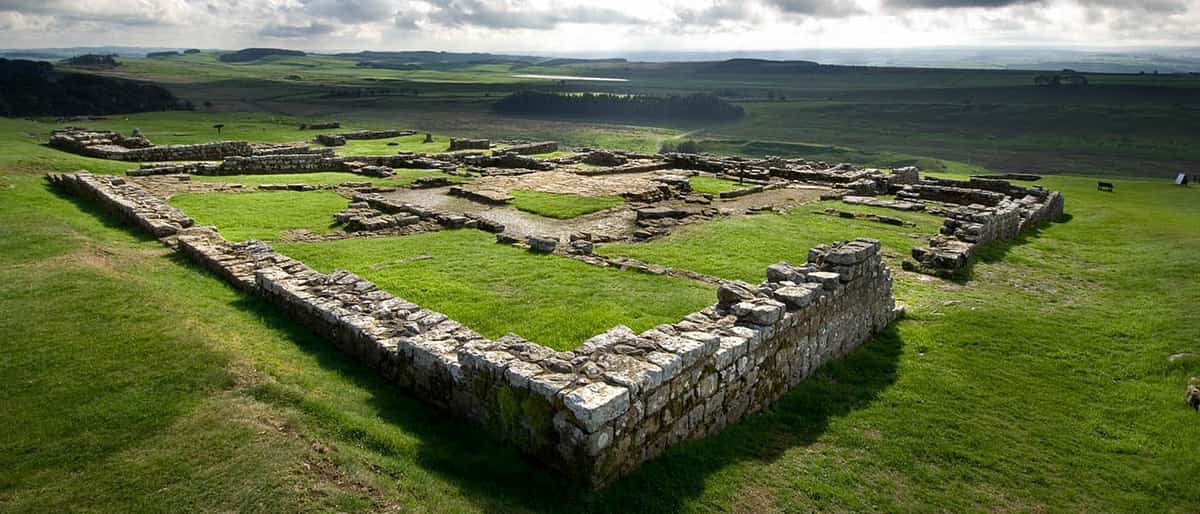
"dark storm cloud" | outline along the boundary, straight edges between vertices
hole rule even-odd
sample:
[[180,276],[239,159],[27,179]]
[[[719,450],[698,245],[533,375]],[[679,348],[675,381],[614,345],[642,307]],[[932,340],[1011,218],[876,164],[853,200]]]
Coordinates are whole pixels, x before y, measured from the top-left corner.
[[843,17],[866,12],[853,0],[766,0],[764,3],[785,13],[818,17],[831,18]]
[[50,17],[55,24],[64,25],[81,22],[98,22],[118,25],[141,26],[163,24],[166,16],[160,7],[152,4],[145,6],[132,3],[121,3],[117,5],[90,5],[86,3],[61,0],[0,0],[0,13],[11,12],[19,14]]
[[265,26],[259,30],[258,35],[263,37],[274,38],[305,38],[324,35],[335,31],[336,27],[329,24],[311,22],[306,25],[292,25],[272,24]]
[[1079,4],[1085,7],[1104,8],[1168,15],[1186,13],[1189,8],[1189,0],[1140,0],[1136,1],[1120,0],[1076,0]]
[[345,23],[359,23],[385,20],[393,16],[397,9],[396,3],[389,0],[302,0],[303,11],[307,14],[315,16],[333,19]]

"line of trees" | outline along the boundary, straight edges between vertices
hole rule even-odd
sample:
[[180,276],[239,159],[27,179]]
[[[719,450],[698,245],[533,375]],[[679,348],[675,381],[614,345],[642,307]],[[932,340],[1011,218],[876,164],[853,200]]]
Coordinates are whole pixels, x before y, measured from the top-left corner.
[[190,109],[191,105],[180,101],[166,89],[156,85],[89,74],[56,72],[50,62],[0,59],[0,117],[98,115],[182,109]]
[[636,120],[715,121],[732,121],[744,117],[745,113],[743,108],[711,94],[705,93],[665,97],[634,95],[618,95],[598,93],[562,94],[526,91],[515,93],[498,101],[493,107],[495,111],[505,114],[532,115],[597,119]]

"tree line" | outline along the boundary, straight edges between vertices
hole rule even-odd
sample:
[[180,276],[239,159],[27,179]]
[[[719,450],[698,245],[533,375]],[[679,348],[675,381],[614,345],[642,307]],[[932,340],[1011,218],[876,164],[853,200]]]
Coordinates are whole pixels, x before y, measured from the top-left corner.
[[167,90],[157,85],[87,74],[56,72],[50,63],[39,61],[0,59],[0,117],[100,115],[169,110],[192,108],[185,102],[181,102]]
[[599,93],[563,94],[524,91],[515,93],[498,101],[493,107],[496,112],[507,114],[531,115],[599,119],[636,120],[715,121],[732,121],[744,117],[745,113],[743,108],[711,94],[701,93],[679,96],[616,95]]

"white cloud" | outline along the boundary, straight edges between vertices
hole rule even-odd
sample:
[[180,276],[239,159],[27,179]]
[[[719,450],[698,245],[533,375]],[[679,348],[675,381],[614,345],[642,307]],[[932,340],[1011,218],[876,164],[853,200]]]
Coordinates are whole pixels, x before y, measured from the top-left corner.
[[93,45],[193,46],[231,48],[271,44],[312,50],[335,49],[426,49],[539,52],[662,50],[740,50],[797,48],[1010,45],[1028,44],[1112,46],[1151,45],[1200,45],[1200,38],[1192,28],[1200,24],[1200,7],[1192,0],[787,0],[611,0],[604,2],[585,0],[244,0],[229,2],[211,0],[0,0],[0,48]]

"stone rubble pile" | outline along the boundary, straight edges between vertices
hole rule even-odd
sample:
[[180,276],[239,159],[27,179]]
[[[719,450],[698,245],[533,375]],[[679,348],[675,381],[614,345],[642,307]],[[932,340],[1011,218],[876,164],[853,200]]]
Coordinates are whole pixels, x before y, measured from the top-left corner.
[[336,134],[319,134],[312,139],[315,143],[323,145],[327,147],[342,146],[346,145],[346,137]]
[[347,232],[378,231],[393,228],[397,228],[412,225],[420,222],[422,218],[411,214],[387,214],[371,207],[368,202],[351,202],[346,209],[336,214],[334,219],[337,223],[342,224]]
[[625,165],[630,160],[626,157],[617,153],[601,150],[594,150],[585,154],[579,161],[591,165],[613,167]]
[[475,215],[448,213],[412,204],[396,201],[377,194],[362,193],[354,195],[352,201],[356,203],[364,203],[370,208],[386,214],[402,214],[415,216],[421,220],[434,222],[446,228],[476,228],[487,232],[496,233],[502,233],[505,227],[501,224]]

